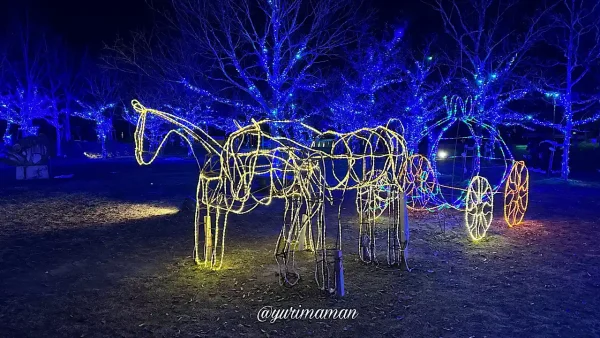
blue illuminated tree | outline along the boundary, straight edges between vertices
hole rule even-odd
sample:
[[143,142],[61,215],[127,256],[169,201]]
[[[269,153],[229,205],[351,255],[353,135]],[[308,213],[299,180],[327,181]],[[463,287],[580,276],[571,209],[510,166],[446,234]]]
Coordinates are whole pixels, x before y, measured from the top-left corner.
[[41,94],[37,87],[33,87],[25,89],[18,87],[6,92],[5,92],[1,99],[0,108],[0,119],[7,121],[7,127],[4,136],[4,144],[12,144],[12,137],[10,133],[11,126],[18,126],[20,137],[24,137],[36,135],[39,127],[33,124],[33,120],[41,119],[45,116],[49,106],[49,102],[45,96]]
[[392,117],[397,117],[393,104],[385,98],[400,83],[404,81],[406,68],[403,62],[404,46],[402,42],[405,27],[394,28],[392,36],[377,40],[370,35],[364,34],[367,36],[352,51],[346,52],[347,57],[346,66],[339,71],[339,76],[331,80],[329,93],[330,99],[327,103],[329,111],[329,124],[336,130],[345,132],[354,130],[358,127],[379,125],[384,124]]
[[15,33],[9,41],[3,60],[4,77],[0,87],[0,119],[7,120],[7,128],[4,134],[4,143],[12,143],[10,129],[16,125],[21,138],[37,134],[38,126],[34,126],[34,120],[42,119],[51,114],[49,103],[43,85],[47,75],[44,63],[46,49],[44,38],[39,32],[33,32],[27,19],[23,25],[15,26]]
[[45,121],[55,129],[56,145],[56,155],[61,156],[62,150],[61,148],[62,140],[69,141],[71,132],[70,127],[70,112],[73,104],[76,99],[77,89],[80,84],[81,67],[84,63],[85,57],[76,60],[68,51],[66,44],[61,39],[54,39],[50,40],[45,40],[44,59],[45,74],[43,83],[44,93],[48,101],[49,108],[43,118]]
[[390,98],[395,104],[395,110],[404,127],[404,135],[409,152],[418,152],[418,147],[421,139],[426,136],[428,127],[446,110],[443,97],[449,89],[450,80],[453,76],[455,69],[452,64],[442,67],[443,63],[440,58],[434,54],[433,47],[436,40],[430,40],[423,48],[409,52],[405,57],[406,70],[404,76],[404,80],[398,90],[393,92]]
[[[192,124],[204,129],[218,125],[222,120],[216,118],[210,104],[197,95],[191,95],[188,91],[181,87],[177,86],[169,86],[161,87],[146,84],[137,86],[142,89],[137,89],[132,96],[149,106],[175,115],[188,121]],[[174,127],[172,123],[167,121],[152,114],[149,114],[146,119],[146,123],[144,136],[149,142],[149,151],[153,151],[157,149],[159,144],[166,134]],[[135,126],[138,122],[139,114],[131,109],[128,102],[124,104],[124,111],[123,118],[128,122]],[[188,142],[193,142],[193,139],[188,137]]]
[[330,124],[342,131],[354,130],[359,126],[371,126],[385,124],[390,118],[400,119],[404,128],[403,132],[410,151],[415,152],[421,139],[426,133],[427,127],[445,110],[442,97],[454,69],[451,65],[442,70],[440,58],[433,56],[434,39],[432,39],[421,48],[412,50],[401,40],[407,28],[405,24],[395,29],[393,36],[377,41],[371,37],[364,45],[359,45],[354,53],[349,53],[348,67],[341,71],[341,76],[333,83],[340,83],[329,87],[339,88],[328,103],[331,111]]
[[531,89],[524,77],[529,75],[525,72],[516,72],[517,68],[534,43],[540,39],[549,28],[542,20],[553,7],[544,7],[537,9],[528,19],[526,3],[515,0],[477,0],[461,2],[454,0],[435,0],[430,2],[431,6],[441,14],[445,31],[456,45],[455,61],[459,78],[456,84],[458,90],[449,95],[471,96],[474,101],[474,114],[479,121],[489,123],[495,126],[502,124],[509,125],[514,124],[513,114],[507,114],[506,109],[509,103],[523,98]]
[[[6,125],[3,135],[2,144],[11,144],[12,139],[11,132],[11,123],[5,118],[6,113],[2,111],[4,110],[6,105],[5,103],[4,88],[0,85],[0,121],[5,121]],[[0,53],[0,83],[5,83],[5,65],[6,55],[3,49]]]
[[538,64],[544,67],[536,87],[546,101],[555,106],[560,114],[560,118],[555,120],[549,120],[542,117],[527,115],[528,119],[535,124],[553,128],[564,135],[561,171],[561,178],[568,179],[569,173],[569,152],[573,132],[576,127],[599,120],[600,116],[600,95],[593,85],[594,77],[600,63],[600,3],[594,0],[563,0],[552,15],[553,27],[544,41],[557,52],[548,54],[557,56],[549,60],[539,60]]
[[69,127],[68,114],[69,101],[73,99],[72,90],[77,73],[66,45],[59,39],[47,34],[41,29],[30,24],[27,17],[23,24],[13,26],[15,33],[5,40],[9,42],[2,61],[4,70],[0,90],[0,119],[7,119],[7,128],[4,134],[4,143],[11,143],[11,130],[14,126],[18,126],[20,136],[35,135],[40,124],[46,123],[55,129],[55,146],[56,154],[60,156],[62,141],[70,133],[63,133],[64,129]]
[[[134,34],[132,45],[119,41],[109,49],[114,52],[108,60],[111,66],[130,71],[135,70],[166,81],[178,82],[214,102],[228,106],[233,115],[244,114],[246,119],[302,119],[313,113],[308,109],[297,110],[297,98],[302,92],[311,93],[322,89],[325,85],[322,74],[322,64],[331,58],[339,48],[353,41],[352,29],[358,24],[357,14],[360,8],[355,1],[337,0],[318,1],[298,0],[226,0],[222,1],[189,0],[172,2],[172,8],[164,12],[169,26],[151,36]],[[278,132],[290,133],[294,131],[282,130]]]
[[107,157],[106,142],[112,139],[113,127],[113,119],[116,114],[117,104],[119,101],[118,83],[114,75],[108,72],[99,72],[87,78],[85,88],[84,86],[85,95],[82,100],[76,100],[81,109],[73,112],[73,115],[86,120],[95,122],[95,131],[98,141],[101,145],[102,157]]

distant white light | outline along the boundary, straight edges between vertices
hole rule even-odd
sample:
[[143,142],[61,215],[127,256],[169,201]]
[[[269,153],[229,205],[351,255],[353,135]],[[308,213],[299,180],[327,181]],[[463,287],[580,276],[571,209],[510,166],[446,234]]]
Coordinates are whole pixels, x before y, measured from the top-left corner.
[[448,153],[446,151],[442,150],[440,150],[437,155],[438,158],[443,159],[447,158],[448,157]]

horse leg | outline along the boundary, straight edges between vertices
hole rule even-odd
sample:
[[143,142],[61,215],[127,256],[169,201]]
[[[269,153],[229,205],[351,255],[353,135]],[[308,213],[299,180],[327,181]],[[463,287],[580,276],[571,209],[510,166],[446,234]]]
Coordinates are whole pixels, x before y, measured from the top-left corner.
[[376,226],[375,221],[374,212],[370,212],[368,225],[369,241],[369,250],[370,252],[369,263],[379,263],[377,262],[376,251],[376,237],[375,228]]
[[[213,248],[212,269],[215,270],[220,270],[222,267],[224,259],[225,245],[225,241],[226,229],[228,224],[228,220],[229,212],[227,211],[224,212],[221,228],[219,225],[220,216],[220,212],[218,209],[215,221],[214,250]],[[219,232],[221,232],[221,237],[219,237]]]
[[331,292],[331,285],[332,283],[330,269],[327,258],[326,233],[326,228],[324,208],[325,208],[324,193],[324,182],[323,186],[319,188],[318,192],[315,197],[315,207],[317,208],[316,227],[317,235],[316,250],[314,251],[315,263],[315,280],[319,288],[326,291]]
[[[370,210],[374,204],[370,201],[373,199],[372,188],[369,187],[368,190],[358,190],[356,199],[357,209],[359,216],[359,256],[362,261],[366,263],[371,263],[376,262],[375,251],[375,210]],[[365,200],[362,199],[366,196]]]
[[398,199],[399,198],[398,189],[393,189],[390,202],[388,206],[389,210],[388,213],[389,217],[388,230],[388,266],[394,266],[399,264],[399,254],[400,244],[399,235],[400,207]]
[[293,207],[291,215],[292,218],[290,223],[291,223],[287,237],[286,243],[288,248],[288,254],[286,262],[286,278],[289,285],[295,285],[300,278],[299,274],[296,267],[295,257],[295,253],[298,248],[299,231],[300,231],[302,218],[301,217],[301,210],[302,202],[300,198],[293,200]]
[[205,263],[207,259],[206,242],[208,238],[206,235],[206,218],[208,214],[202,220],[201,209],[202,204],[201,191],[201,185],[202,187],[201,179],[199,178],[196,195],[196,203],[194,223],[194,249],[193,256],[195,263],[199,265],[201,264],[200,251],[200,223],[204,224],[205,230],[205,249],[204,253]]
[[[280,284],[295,285],[299,279],[299,274],[294,271],[294,248],[292,247],[294,243],[294,235],[297,231],[297,215],[299,212],[297,204],[294,200],[286,199],[286,202],[284,214],[284,223],[281,231],[279,235],[275,251],[275,257],[279,268]],[[287,277],[293,276],[292,281]],[[290,269],[289,262],[293,262]],[[293,272],[289,273],[291,269]]]
[[309,181],[308,194],[303,198],[303,202],[305,209],[305,213],[300,215],[300,221],[298,239],[301,251],[302,250],[313,252],[315,251],[315,247],[314,243],[312,225],[313,219],[315,215],[318,211],[319,202],[317,198],[318,194],[312,186],[312,182]]
[[200,228],[202,223],[204,230],[205,237],[204,252],[204,256],[205,264],[208,260],[208,255],[207,247],[209,240],[211,240],[207,233],[210,229],[207,229],[207,218],[209,218],[209,213],[203,216],[201,210],[201,206],[199,202],[196,206],[195,218],[194,231],[194,253],[193,257],[196,264],[201,265],[200,242]]
[[[217,207],[216,209],[214,222],[214,228],[212,222],[212,218],[210,216],[210,208],[207,209],[207,215],[205,218],[205,235],[206,243],[205,241],[206,262],[207,266],[212,270],[217,270],[221,268],[222,262],[222,254],[219,263],[217,258],[219,245],[219,240],[220,230],[219,226],[220,216],[220,211]],[[221,247],[223,247],[223,243],[221,243]],[[215,232],[213,234],[213,227]]]
[[205,241],[204,248],[205,265],[206,265],[212,268],[214,264],[214,259],[215,255],[213,249],[215,248],[213,244],[213,227],[210,209],[212,208],[207,207],[206,215],[203,216],[204,234]]
[[361,188],[357,189],[355,204],[356,202],[356,209],[358,214],[359,222],[359,233],[358,244],[359,258],[364,262],[366,262],[369,256],[368,245],[368,235],[364,234],[364,230],[363,209],[361,194],[362,194]]

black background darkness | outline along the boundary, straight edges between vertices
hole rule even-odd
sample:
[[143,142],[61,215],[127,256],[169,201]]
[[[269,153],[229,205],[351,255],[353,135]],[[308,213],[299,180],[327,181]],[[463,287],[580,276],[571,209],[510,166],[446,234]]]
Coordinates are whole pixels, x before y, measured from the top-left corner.
[[[6,42],[5,38],[28,16],[38,35],[42,32],[62,37],[74,55],[82,55],[86,50],[95,62],[103,53],[103,44],[112,44],[118,35],[127,40],[130,31],[151,29],[160,15],[151,10],[145,0],[0,0],[0,46]],[[453,48],[453,42],[444,34],[441,15],[420,0],[364,0],[363,7],[375,10],[370,21],[372,30],[379,33],[390,25],[406,23],[405,38],[413,48],[422,47],[424,40],[436,35],[437,50],[450,51],[445,46]],[[540,0],[522,0],[521,4],[526,11],[535,9]],[[169,3],[173,0],[153,0],[154,4]],[[524,24],[524,20],[517,18],[510,18],[520,24]],[[532,50],[533,54],[540,54],[538,50]]]
[[[156,15],[146,4],[146,0],[0,0],[0,16],[3,33],[8,33],[17,21],[22,21],[27,13],[32,23],[51,34],[60,35],[73,49],[88,50],[92,56],[97,56],[102,52],[103,43],[112,43],[117,35],[126,38],[131,30],[146,29],[151,28]],[[375,29],[383,28],[387,24],[396,24],[406,20],[408,24],[406,33],[411,40],[423,38],[435,33],[442,34],[441,19],[437,13],[419,0],[366,0],[364,4],[365,8],[372,8],[376,11],[372,20]],[[153,0],[157,2],[170,2],[170,0]]]

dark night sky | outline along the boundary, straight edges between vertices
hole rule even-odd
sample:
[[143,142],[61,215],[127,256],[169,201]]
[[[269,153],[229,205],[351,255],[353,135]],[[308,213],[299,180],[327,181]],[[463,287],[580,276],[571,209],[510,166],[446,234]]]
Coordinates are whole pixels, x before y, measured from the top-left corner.
[[35,24],[44,27],[52,32],[65,38],[72,47],[79,48],[89,48],[92,53],[97,53],[102,47],[102,42],[112,42],[117,34],[127,35],[128,31],[149,26],[152,24],[151,20],[152,14],[143,0],[88,0],[84,1],[66,0],[0,0],[1,4],[0,11],[6,17],[4,29],[10,29],[11,20],[24,17],[24,13],[28,11],[31,19]]
[[[37,24],[48,28],[55,33],[65,38],[72,47],[81,49],[88,48],[93,55],[101,51],[103,42],[111,43],[118,33],[125,38],[130,30],[142,29],[152,27],[154,13],[149,9],[144,0],[0,0],[0,14],[5,30],[10,28],[11,20],[18,20],[28,9],[30,18]],[[410,36],[425,35],[441,30],[441,22],[439,15],[417,0],[400,1],[396,0],[372,0],[365,3],[378,11],[375,18],[377,23],[394,23],[403,20],[410,19],[408,32]]]

